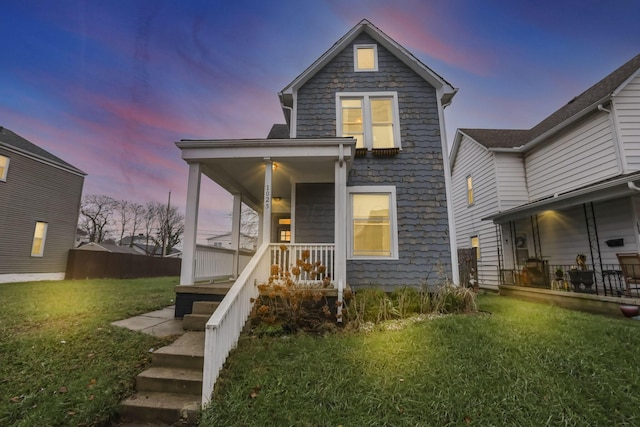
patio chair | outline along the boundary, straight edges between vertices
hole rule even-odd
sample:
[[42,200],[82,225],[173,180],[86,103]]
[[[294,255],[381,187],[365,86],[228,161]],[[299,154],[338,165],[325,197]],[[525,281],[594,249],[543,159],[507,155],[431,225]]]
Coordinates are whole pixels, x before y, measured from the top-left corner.
[[625,284],[626,290],[626,296],[631,296],[631,290],[635,290],[637,292],[640,288],[640,254],[636,253],[616,253]]

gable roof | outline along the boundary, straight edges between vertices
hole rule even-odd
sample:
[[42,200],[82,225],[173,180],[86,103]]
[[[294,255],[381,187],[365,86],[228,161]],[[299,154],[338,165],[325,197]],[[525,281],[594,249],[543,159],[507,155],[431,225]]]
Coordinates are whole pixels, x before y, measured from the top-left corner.
[[85,176],[87,174],[82,171],[24,138],[10,130],[1,126],[0,127],[0,146],[5,147],[28,156],[45,163],[60,167],[70,172]]
[[366,19],[363,19],[295,79],[290,83],[278,94],[288,123],[290,120],[290,112],[289,108],[293,107],[293,94],[311,78],[350,44],[359,34],[366,33],[382,46],[383,46],[424,79],[437,89],[443,106],[448,105],[458,89],[455,88],[442,77],[429,68],[403,47]]
[[640,53],[598,82],[577,96],[533,127],[527,130],[517,129],[458,129],[455,137],[450,159],[450,167],[453,167],[462,136],[466,135],[487,149],[511,149],[525,151],[529,149],[537,143],[590,112],[595,110],[600,105],[609,101],[633,78],[640,73]]

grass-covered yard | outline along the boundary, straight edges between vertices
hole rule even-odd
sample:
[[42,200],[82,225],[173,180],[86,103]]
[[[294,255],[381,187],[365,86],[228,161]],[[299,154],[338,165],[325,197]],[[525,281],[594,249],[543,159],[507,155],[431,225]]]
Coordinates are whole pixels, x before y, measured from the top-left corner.
[[176,277],[132,280],[90,280],[0,284],[0,426],[57,426],[98,425],[110,419],[118,409],[119,401],[133,389],[135,376],[147,362],[149,349],[163,345],[163,340],[111,326],[110,322],[171,305],[175,295],[173,288],[177,281]]
[[[507,425],[528,426],[555,425],[640,425],[640,322],[621,318],[608,318],[484,294],[479,299],[480,314],[447,316],[415,323],[393,323],[394,327],[367,332],[330,334],[323,337],[302,335],[257,338],[244,335],[218,382],[213,402],[201,417],[201,426],[254,426],[277,425],[316,426],[380,426]],[[121,398],[132,390],[136,373],[148,362],[149,350],[164,344],[163,340],[111,326],[110,322],[170,305],[176,278],[125,280],[99,280],[10,284],[0,286],[0,426],[99,425],[114,416]]]
[[640,322],[621,318],[610,318],[565,310],[555,307],[487,295],[479,298],[480,309],[492,313],[448,316],[404,326],[397,330],[377,330],[373,332],[338,334],[317,337],[301,335],[263,338],[243,337],[218,382],[212,404],[202,416],[201,426],[233,425],[238,426],[290,425],[303,426],[444,426],[450,425],[541,426],[547,425],[596,426],[640,426]]

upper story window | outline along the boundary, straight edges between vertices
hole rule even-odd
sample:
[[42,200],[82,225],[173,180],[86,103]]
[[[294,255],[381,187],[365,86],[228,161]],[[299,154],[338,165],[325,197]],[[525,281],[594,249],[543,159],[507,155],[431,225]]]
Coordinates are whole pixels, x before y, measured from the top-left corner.
[[397,259],[398,255],[396,200],[395,186],[357,186],[348,188],[349,196],[349,211],[348,242],[350,259]]
[[42,257],[43,255],[46,237],[48,225],[46,222],[41,222],[36,222],[32,246],[31,256],[38,257]]
[[468,205],[472,205],[474,202],[473,182],[472,177],[468,175],[467,180],[467,199]]
[[378,92],[374,93],[337,93],[337,136],[352,137],[357,141],[356,148],[376,149],[381,148],[400,148],[400,134],[398,118],[397,92]]
[[1,155],[0,156],[0,181],[6,181],[9,165],[9,158],[5,156]]
[[359,72],[378,71],[377,45],[373,44],[368,44],[366,45],[354,45],[354,71]]

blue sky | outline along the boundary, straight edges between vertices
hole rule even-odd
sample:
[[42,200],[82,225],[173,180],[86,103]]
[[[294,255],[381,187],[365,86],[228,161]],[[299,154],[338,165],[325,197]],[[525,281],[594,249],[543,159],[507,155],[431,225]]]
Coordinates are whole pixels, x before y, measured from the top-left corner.
[[[276,94],[364,17],[368,19],[460,90],[445,113],[449,145],[457,127],[507,128],[529,128],[640,52],[640,2],[629,0],[602,1],[406,0],[247,1],[241,0],[163,1],[159,0],[85,1],[2,0],[0,19],[0,123],[88,173],[83,191],[141,202],[165,200],[170,189],[173,202],[185,209],[187,168],[173,142],[185,138],[205,139],[266,137],[272,124],[285,122]],[[200,232],[210,235],[230,229],[229,217],[231,197],[208,183],[204,187]]]

